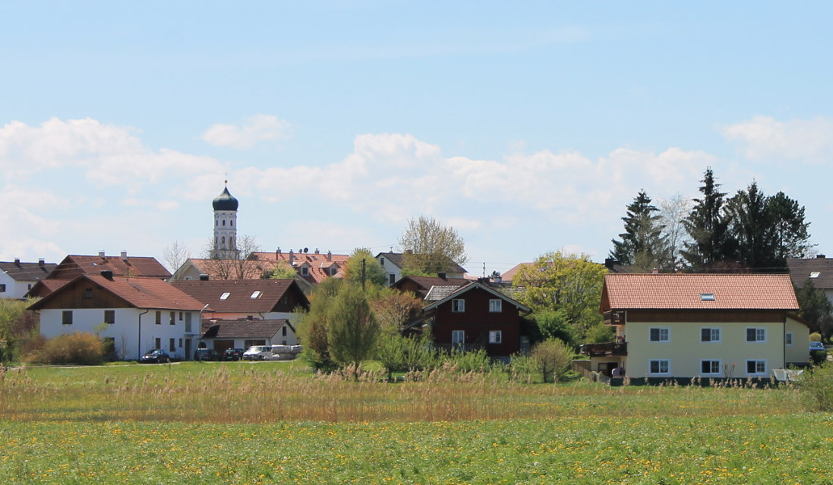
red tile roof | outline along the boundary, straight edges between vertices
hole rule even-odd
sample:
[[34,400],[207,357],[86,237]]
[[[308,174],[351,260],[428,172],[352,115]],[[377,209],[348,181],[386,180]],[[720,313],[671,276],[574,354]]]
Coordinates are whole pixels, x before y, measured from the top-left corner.
[[[738,309],[751,310],[798,310],[799,306],[788,274],[690,274],[686,273],[664,274],[620,274],[605,274],[601,306],[602,311],[634,309],[683,309],[702,310],[707,309],[734,310]],[[700,296],[704,294],[714,294],[714,301],[706,301]]]
[[526,266],[535,264],[531,262],[525,263],[520,263],[501,274],[501,280],[505,282],[512,282],[515,276],[520,269]]
[[[213,311],[223,313],[265,313],[273,311],[287,292],[294,286],[296,291],[296,296],[304,302],[308,302],[302,291],[292,279],[252,279],[248,280],[210,280],[206,281],[194,280],[171,281],[170,284],[201,302],[209,304]],[[220,299],[224,293],[229,293],[225,299]],[[261,292],[253,299],[255,292]]]
[[[317,253],[293,253],[291,259],[289,253],[257,252],[252,254],[252,258],[242,261],[219,260],[190,258],[191,263],[202,273],[209,275],[210,280],[217,280],[233,278],[238,279],[260,279],[273,271],[279,261],[292,265],[296,270],[299,276],[312,284],[316,284],[330,277],[342,278],[344,274],[344,267],[349,255]],[[302,269],[305,265],[308,269],[305,276]],[[335,274],[330,274],[335,266]]]
[[98,274],[102,271],[112,271],[115,276],[148,277],[163,279],[168,279],[172,275],[153,257],[143,257],[129,256],[124,258],[117,256],[67,255],[47,277],[49,279],[62,279],[67,280],[72,279],[81,274]]
[[31,306],[30,309],[51,308],[49,303],[63,292],[69,290],[79,281],[88,280],[122,299],[134,307],[139,308],[174,310],[202,310],[204,304],[164,281],[154,278],[135,278],[115,277],[111,280],[100,275],[81,275],[51,293]]

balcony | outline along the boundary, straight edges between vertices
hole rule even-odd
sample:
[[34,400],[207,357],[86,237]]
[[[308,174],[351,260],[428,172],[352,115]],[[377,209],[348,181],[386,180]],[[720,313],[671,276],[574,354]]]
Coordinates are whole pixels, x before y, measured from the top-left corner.
[[603,317],[604,321],[602,322],[606,325],[625,325],[625,311],[608,311],[603,313]]
[[580,352],[590,357],[621,356],[627,356],[627,342],[608,342],[606,343],[585,344],[580,347]]

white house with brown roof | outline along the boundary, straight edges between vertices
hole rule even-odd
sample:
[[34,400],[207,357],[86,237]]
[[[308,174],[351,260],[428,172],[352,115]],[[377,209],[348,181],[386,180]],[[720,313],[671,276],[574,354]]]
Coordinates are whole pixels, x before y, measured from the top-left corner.
[[[377,260],[388,275],[387,285],[392,286],[402,278],[402,271],[404,267],[404,261],[406,253],[382,252],[376,255]],[[466,269],[453,262],[453,266],[445,273],[444,277],[448,278],[461,279],[465,277]]]
[[190,359],[201,335],[200,312],[207,306],[166,282],[155,278],[132,278],[113,276],[108,270],[99,275],[83,274],[73,279],[32,305],[29,309],[39,311],[40,333],[47,338],[79,332],[95,333],[106,339],[111,339],[118,358],[125,360],[136,360],[144,353],[155,348],[160,348],[176,358]]
[[36,283],[44,278],[56,267],[56,263],[46,263],[42,258],[37,262],[21,262],[18,258],[13,261],[7,262],[0,262],[0,298],[11,299],[23,299]]
[[601,308],[606,324],[615,326],[617,341],[606,344],[590,344],[583,346],[582,352],[590,357],[592,370],[608,374],[615,368],[624,368],[624,376],[632,379],[703,378],[770,378],[773,370],[793,365],[806,365],[809,360],[809,334],[807,326],[793,313],[800,309],[788,274],[607,274],[602,291]]

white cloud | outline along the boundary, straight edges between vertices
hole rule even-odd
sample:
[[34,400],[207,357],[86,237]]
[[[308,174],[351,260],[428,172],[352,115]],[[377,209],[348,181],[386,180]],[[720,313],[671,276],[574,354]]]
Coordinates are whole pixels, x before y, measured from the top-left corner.
[[289,137],[291,127],[289,123],[272,115],[259,114],[248,118],[242,125],[222,124],[215,124],[209,127],[202,135],[202,139],[211,145],[241,149],[251,148],[259,142],[285,139]]
[[806,120],[798,119],[786,121],[779,121],[771,117],[759,116],[743,122],[721,128],[723,136],[739,145],[744,156],[751,160],[782,161],[799,161],[811,163],[820,163],[829,161],[833,155],[833,120],[821,117]]

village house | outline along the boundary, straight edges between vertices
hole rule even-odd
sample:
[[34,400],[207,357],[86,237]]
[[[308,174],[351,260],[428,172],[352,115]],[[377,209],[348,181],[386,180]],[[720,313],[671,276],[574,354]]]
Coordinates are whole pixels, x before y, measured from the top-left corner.
[[5,299],[24,299],[36,283],[44,278],[56,267],[56,263],[46,263],[42,258],[37,262],[22,262],[16,258],[13,262],[0,262],[0,298]]
[[98,274],[81,274],[30,306],[30,310],[38,311],[41,335],[48,338],[79,332],[95,333],[112,342],[118,359],[136,360],[145,352],[157,348],[166,351],[174,358],[189,359],[201,334],[200,314],[207,306],[161,279],[114,276],[108,269]]
[[604,344],[586,344],[581,351],[589,357],[591,370],[608,375],[618,367],[631,382],[699,378],[750,378],[769,379],[774,369],[807,365],[809,358],[809,332],[807,327],[794,313],[800,309],[788,274],[606,274],[600,303],[606,324],[616,327],[616,341]]
[[[377,260],[388,275],[387,285],[392,286],[402,278],[402,271],[405,265],[404,260],[407,254],[411,254],[410,250],[406,250],[405,253],[386,252],[382,252],[376,255],[375,259]],[[466,269],[458,264],[454,263],[444,274],[450,278],[465,278]]]
[[288,319],[267,319],[265,320],[212,320],[206,324],[200,345],[214,350],[219,354],[230,348],[245,349],[257,345],[297,345],[298,341],[294,325]]
[[461,278],[450,278],[443,274],[437,277],[419,276],[407,276],[397,280],[393,287],[403,292],[410,292],[422,299],[424,299],[433,286],[453,287],[459,287],[469,284],[472,280]]
[[795,287],[802,288],[809,282],[817,289],[822,290],[828,299],[833,304],[833,258],[827,258],[822,253],[814,258],[788,258],[787,262],[789,269],[791,279]]
[[163,280],[170,278],[171,274],[153,257],[144,257],[128,256],[127,251],[122,251],[119,256],[107,255],[102,251],[95,255],[68,255],[44,278],[40,279],[29,291],[28,296],[35,297],[44,297],[82,274],[99,275],[103,271],[108,271],[115,276],[153,278]]

